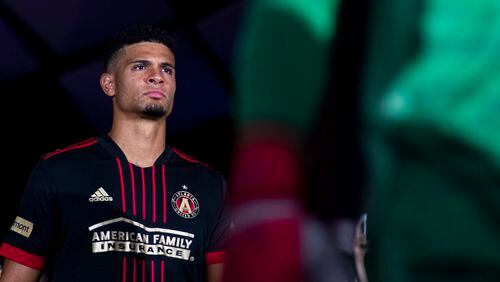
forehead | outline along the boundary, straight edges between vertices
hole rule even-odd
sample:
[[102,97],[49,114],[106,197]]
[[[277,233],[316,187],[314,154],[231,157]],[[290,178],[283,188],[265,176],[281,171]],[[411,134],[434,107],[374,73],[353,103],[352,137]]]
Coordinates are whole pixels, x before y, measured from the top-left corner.
[[122,48],[122,54],[121,58],[127,61],[138,59],[143,59],[160,60],[163,62],[173,63],[175,59],[174,55],[170,49],[166,46],[164,44],[152,42],[141,42],[126,46]]

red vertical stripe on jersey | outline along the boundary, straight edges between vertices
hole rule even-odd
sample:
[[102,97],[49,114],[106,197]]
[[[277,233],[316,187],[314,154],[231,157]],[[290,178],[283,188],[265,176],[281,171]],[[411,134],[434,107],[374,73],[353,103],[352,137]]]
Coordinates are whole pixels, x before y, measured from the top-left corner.
[[136,267],[137,269],[136,262],[136,258],[133,258],[133,282],[136,282],[137,271]]
[[161,261],[161,280],[159,281],[163,281],[161,282],[165,281],[164,270],[164,261]]
[[[163,199],[163,223],[166,223],[167,213],[167,193],[166,180],[165,165],[162,165],[162,181]],[[163,264],[163,261],[162,262]]]
[[133,166],[129,161],[129,166],[131,181],[132,197],[132,201],[133,215],[136,216],[136,194],[135,179]]
[[122,281],[125,282],[127,281],[127,276],[126,278],[127,273],[126,268],[126,258],[124,255],[123,259],[122,268]]
[[155,268],[154,261],[152,260],[150,261],[151,269],[151,282],[154,282],[155,280]]
[[146,270],[145,263],[145,259],[143,259],[142,262],[142,282],[145,282],[146,276]]
[[123,173],[122,166],[119,158],[117,156],[116,160],[119,172],[121,188],[122,209],[123,212],[126,212],[126,208],[125,191],[125,187]]
[[155,222],[156,222],[156,181],[155,172],[155,168],[153,165],[152,170],[152,190],[153,188],[152,195],[152,221]]
[[144,221],[146,218],[146,198],[145,181],[144,172],[144,168],[141,168],[142,187],[142,217]]

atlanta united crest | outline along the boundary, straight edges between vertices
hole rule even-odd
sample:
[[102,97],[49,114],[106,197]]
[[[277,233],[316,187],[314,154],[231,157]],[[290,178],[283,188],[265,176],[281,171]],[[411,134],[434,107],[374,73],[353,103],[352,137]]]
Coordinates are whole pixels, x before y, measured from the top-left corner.
[[172,207],[176,213],[180,216],[184,218],[189,219],[196,217],[199,212],[199,203],[197,199],[190,193],[186,191],[177,191],[172,197],[171,201]]

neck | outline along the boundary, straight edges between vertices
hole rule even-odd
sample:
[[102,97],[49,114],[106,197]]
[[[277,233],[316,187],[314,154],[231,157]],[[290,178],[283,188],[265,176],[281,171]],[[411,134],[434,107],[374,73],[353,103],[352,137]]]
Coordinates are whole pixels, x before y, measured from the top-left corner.
[[128,122],[126,123],[113,120],[113,125],[109,135],[120,148],[123,152],[129,162],[140,167],[149,167],[153,166],[157,158],[162,154],[165,149],[166,143],[166,127],[165,120],[162,119],[157,121],[147,120],[143,120],[135,122]]

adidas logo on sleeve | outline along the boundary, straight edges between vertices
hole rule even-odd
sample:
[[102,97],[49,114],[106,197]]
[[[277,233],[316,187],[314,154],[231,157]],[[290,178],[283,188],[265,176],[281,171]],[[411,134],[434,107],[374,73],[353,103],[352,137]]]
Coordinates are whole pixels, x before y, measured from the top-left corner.
[[89,199],[89,202],[108,202],[113,201],[113,198],[101,187],[91,195]]

